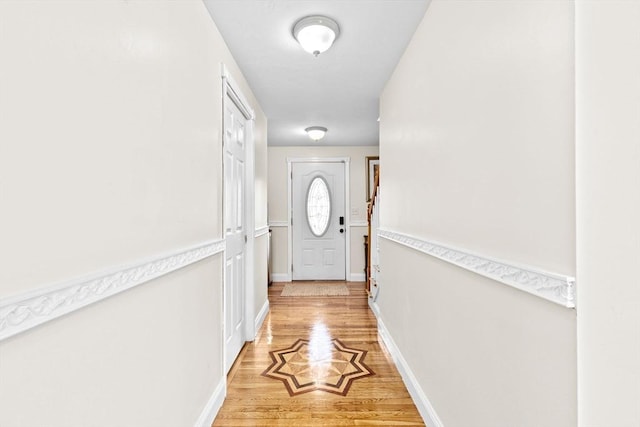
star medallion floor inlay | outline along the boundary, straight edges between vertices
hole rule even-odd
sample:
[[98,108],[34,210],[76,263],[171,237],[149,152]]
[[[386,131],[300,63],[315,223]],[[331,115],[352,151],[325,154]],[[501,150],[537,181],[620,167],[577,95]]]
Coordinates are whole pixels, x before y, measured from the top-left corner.
[[289,348],[269,352],[273,363],[261,374],[266,377],[282,381],[291,396],[319,390],[340,395],[346,396],[353,381],[373,375],[375,374],[364,362],[367,351],[347,347],[336,338],[327,343],[322,344],[304,339],[299,339]]

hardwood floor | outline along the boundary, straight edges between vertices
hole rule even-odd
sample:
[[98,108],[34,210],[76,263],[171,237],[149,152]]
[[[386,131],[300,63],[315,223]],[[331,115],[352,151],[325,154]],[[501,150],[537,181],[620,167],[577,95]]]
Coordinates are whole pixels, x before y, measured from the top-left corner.
[[424,424],[391,359],[379,342],[375,318],[368,308],[364,282],[347,282],[350,296],[314,297],[281,297],[284,283],[274,283],[269,290],[270,312],[255,341],[247,344],[229,374],[227,398],[212,426],[343,426],[366,425],[389,426],[423,426]]

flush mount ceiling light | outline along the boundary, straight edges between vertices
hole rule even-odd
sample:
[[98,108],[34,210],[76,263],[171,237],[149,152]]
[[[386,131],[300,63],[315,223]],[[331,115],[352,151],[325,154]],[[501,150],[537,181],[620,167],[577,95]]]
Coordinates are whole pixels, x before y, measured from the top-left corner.
[[327,128],[319,126],[313,126],[305,129],[305,131],[308,135],[313,141],[317,141],[323,138],[327,132]]
[[323,16],[316,15],[305,17],[299,20],[293,27],[293,36],[300,44],[304,50],[316,56],[330,48],[340,33],[338,24],[333,19]]

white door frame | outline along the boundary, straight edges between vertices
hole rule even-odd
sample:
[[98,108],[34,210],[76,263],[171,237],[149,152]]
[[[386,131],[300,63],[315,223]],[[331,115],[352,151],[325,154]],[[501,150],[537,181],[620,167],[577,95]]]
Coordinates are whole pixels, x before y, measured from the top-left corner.
[[331,157],[321,158],[317,157],[305,158],[287,158],[288,172],[288,210],[288,220],[287,224],[288,232],[288,257],[287,266],[288,270],[287,277],[292,281],[292,266],[293,260],[292,256],[293,248],[292,215],[293,210],[292,173],[292,163],[343,163],[344,167],[345,203],[345,228],[346,232],[345,243],[345,280],[349,281],[351,276],[350,269],[350,246],[351,242],[350,237],[351,232],[350,228],[350,157]]
[[[244,308],[245,322],[243,341],[253,340],[256,334],[255,325],[254,301],[255,297],[254,286],[254,277],[255,201],[255,144],[254,137],[255,115],[249,104],[235,81],[224,64],[221,64],[223,107],[222,144],[225,143],[224,114],[224,103],[230,98],[247,119],[247,143],[245,151],[245,163],[244,218],[246,230],[246,242],[245,253],[246,257],[244,290],[245,300]],[[224,212],[225,194],[224,189],[224,144],[222,149],[223,205],[222,213]],[[223,310],[222,314],[223,334],[227,325],[225,325],[226,307],[223,299]],[[223,267],[223,289],[226,284],[226,269]],[[223,344],[222,349],[223,365],[225,364],[225,349]],[[230,366],[223,366],[225,373],[229,370]],[[222,218],[224,234],[225,226],[223,213]]]

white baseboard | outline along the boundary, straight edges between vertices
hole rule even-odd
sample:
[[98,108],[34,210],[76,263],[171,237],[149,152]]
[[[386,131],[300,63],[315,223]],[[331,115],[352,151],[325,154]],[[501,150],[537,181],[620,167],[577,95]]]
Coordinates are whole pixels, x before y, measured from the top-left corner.
[[272,273],[271,276],[271,280],[274,282],[289,282],[291,281],[291,277],[289,274],[285,273],[284,274],[280,273]]
[[394,361],[413,400],[426,425],[430,427],[444,427],[442,423],[410,368],[385,326],[379,315],[378,317],[378,332]]
[[376,303],[372,297],[369,297],[368,300],[368,304],[370,308],[374,314],[377,319],[379,319],[380,315],[378,304]]
[[269,302],[267,299],[260,311],[256,317],[255,322],[255,333],[257,337],[257,335],[269,311],[270,305],[269,307]]
[[198,419],[194,425],[194,427],[210,427],[222,406],[226,396],[226,377],[223,377],[218,384],[216,388],[203,409]]
[[362,273],[351,273],[350,276],[349,281],[356,282],[363,282],[366,280],[366,276],[364,272]]

